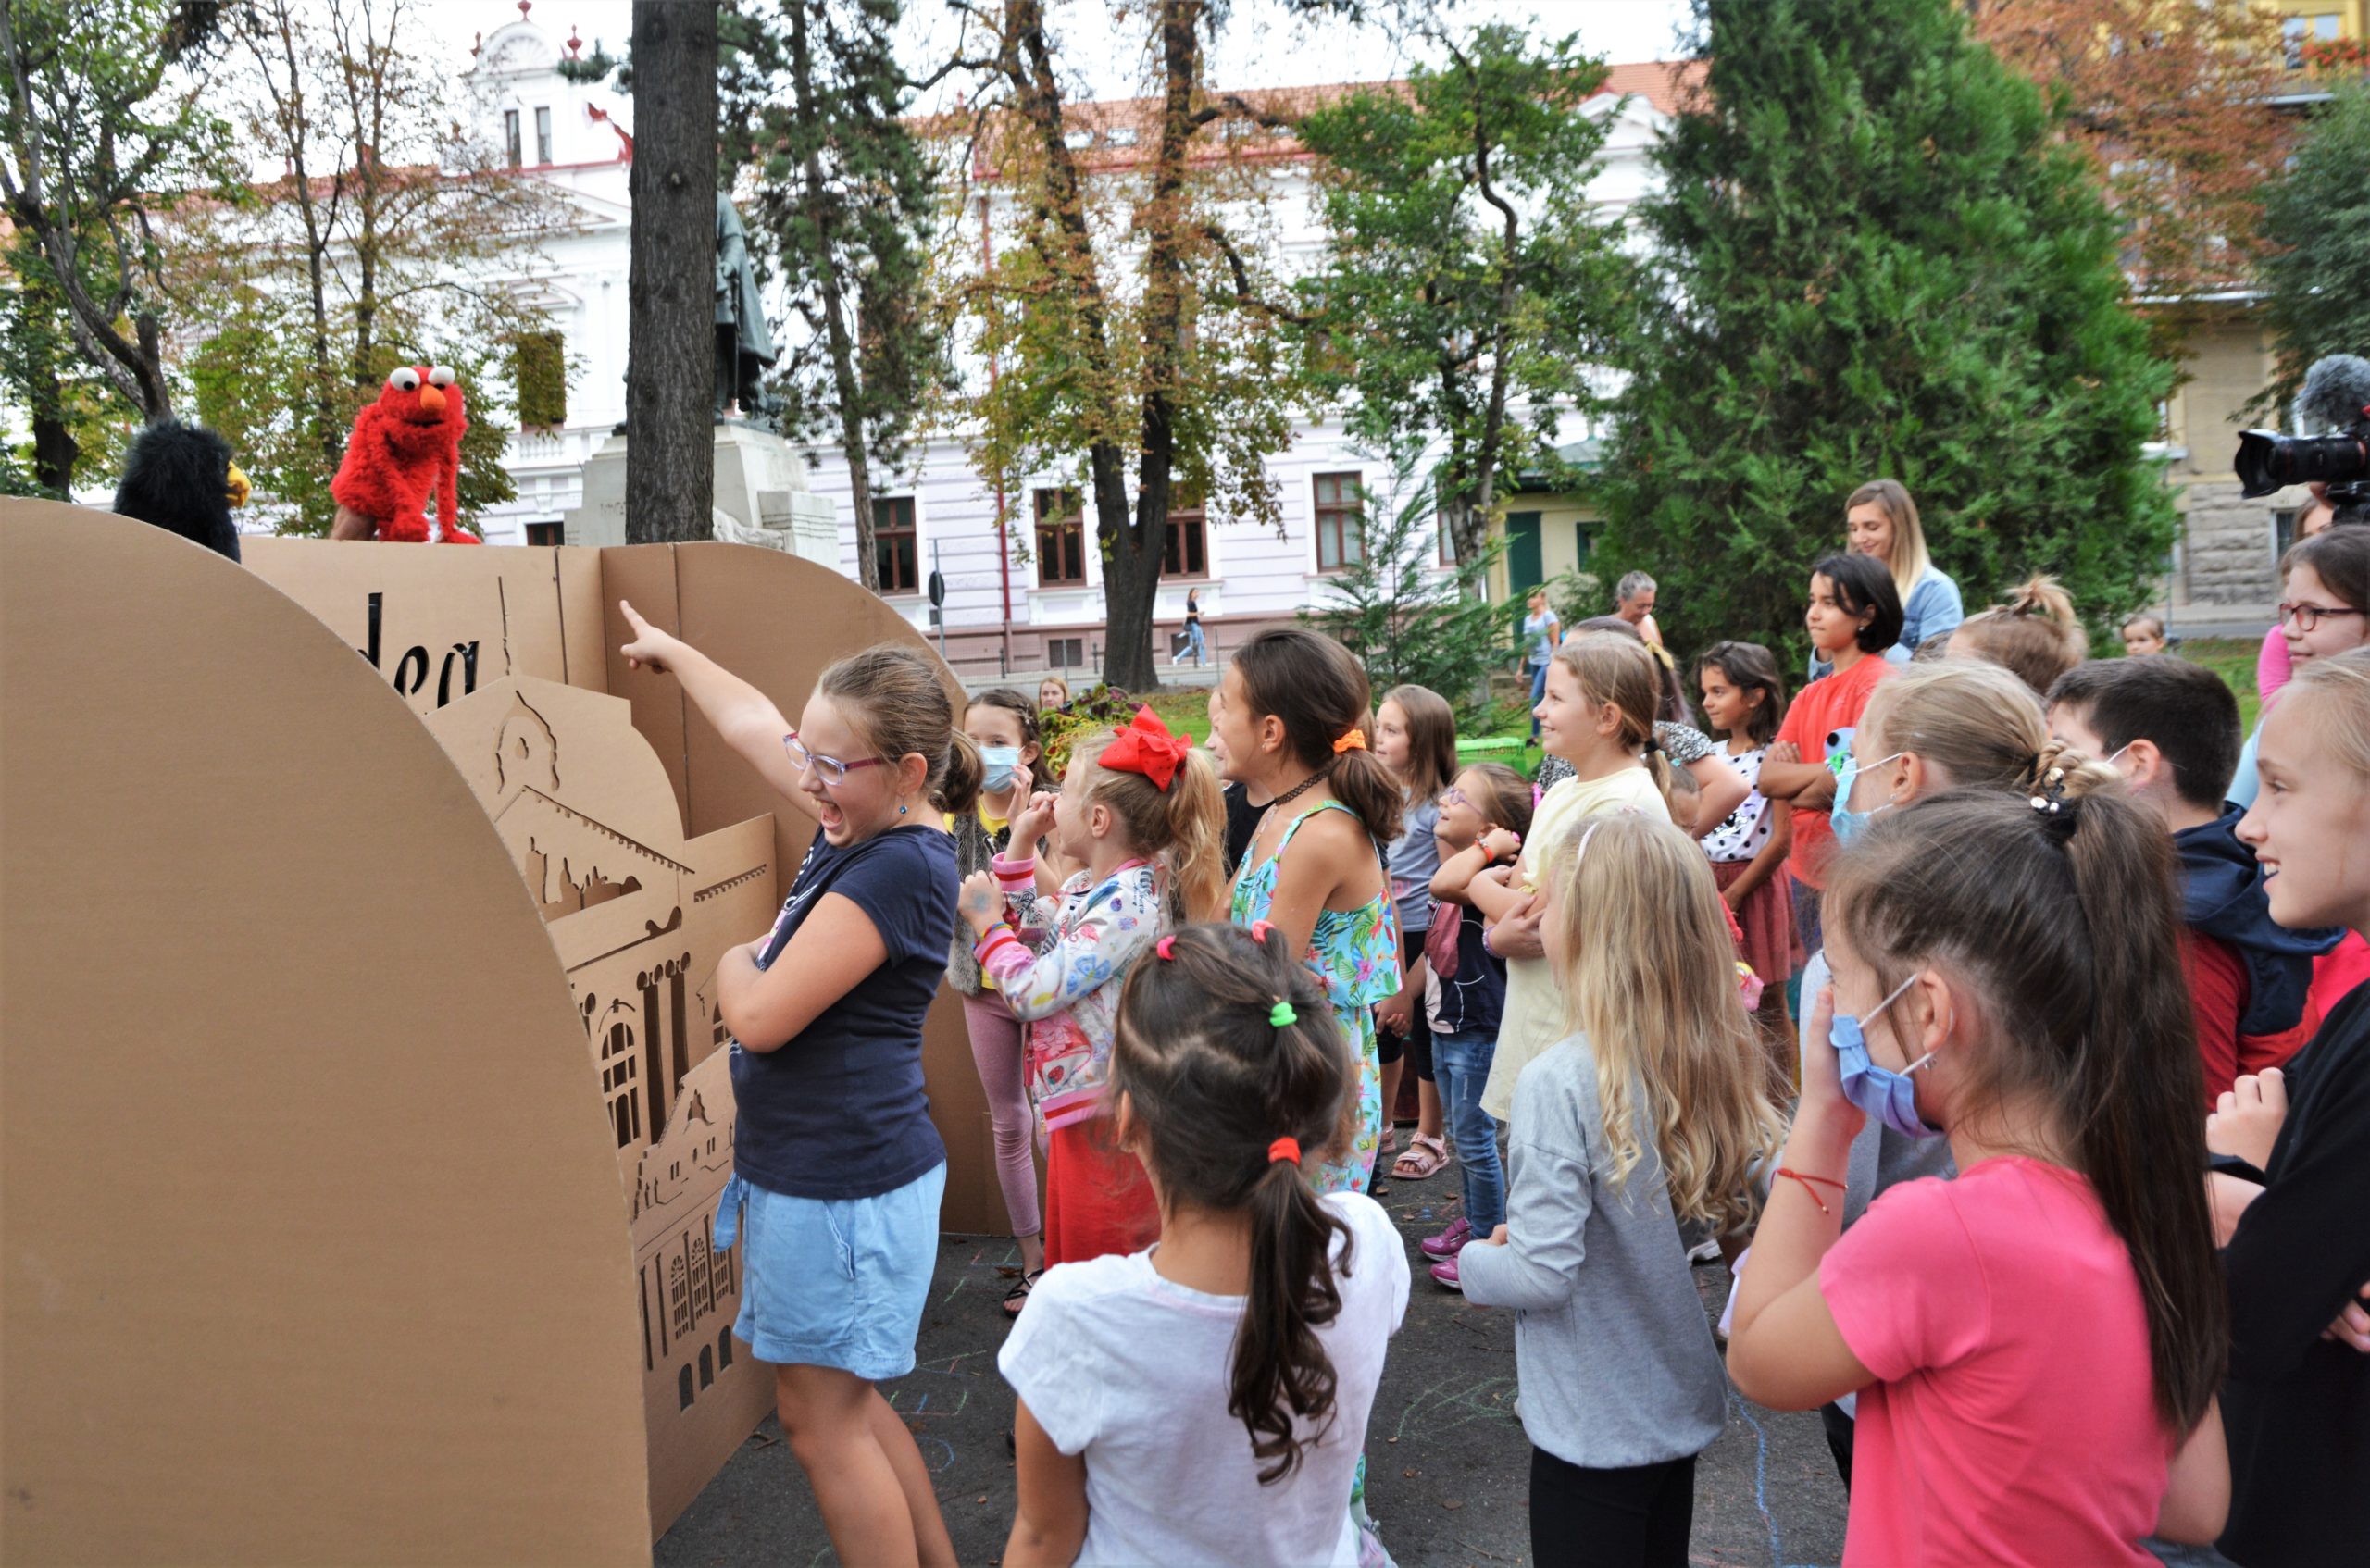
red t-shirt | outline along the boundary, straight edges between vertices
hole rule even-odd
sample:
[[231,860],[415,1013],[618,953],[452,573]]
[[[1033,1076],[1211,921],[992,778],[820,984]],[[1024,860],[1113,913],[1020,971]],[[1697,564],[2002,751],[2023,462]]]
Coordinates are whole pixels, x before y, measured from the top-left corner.
[[2239,1076],[2260,1073],[2267,1067],[2281,1066],[2313,1038],[2322,1019],[2321,1010],[2309,1000],[2297,1026],[2271,1035],[2239,1035],[2237,1026],[2250,998],[2251,989],[2244,965],[2236,950],[2227,941],[2184,927],[2181,933],[2181,952],[2192,1004],[2204,1076],[2206,1108],[2211,1111]]
[[[1877,683],[1895,672],[1881,653],[1865,654],[1846,672],[1827,676],[1804,687],[1788,709],[1777,739],[1795,745],[1804,763],[1834,762],[1849,753],[1853,730]],[[1814,889],[1824,889],[1826,865],[1835,847],[1828,812],[1795,806],[1792,813],[1792,842],[1790,853],[1790,869],[1796,879]]]
[[1920,1179],[1887,1190],[1824,1257],[1819,1269],[1820,1290],[1850,1350],[1880,1380],[1860,1393],[1844,1564],[1880,1568],[1922,1564],[2127,1565],[2152,1568],[2154,1560],[2136,1543],[2155,1527],[2174,1444],[2155,1416],[2145,1306],[2127,1252],[2078,1174],[2025,1157],[1982,1161],[1952,1181]]

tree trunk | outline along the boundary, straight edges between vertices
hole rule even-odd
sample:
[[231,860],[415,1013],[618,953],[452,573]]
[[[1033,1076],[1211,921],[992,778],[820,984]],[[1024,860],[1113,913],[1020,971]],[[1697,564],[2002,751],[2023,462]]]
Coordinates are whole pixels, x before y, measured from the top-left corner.
[[1151,200],[1139,220],[1146,235],[1146,285],[1138,505],[1133,526],[1107,529],[1103,539],[1106,610],[1105,678],[1131,691],[1157,688],[1153,614],[1163,567],[1175,454],[1174,397],[1185,308],[1185,280],[1179,230],[1182,218],[1184,168],[1193,127],[1191,101],[1200,61],[1196,34],[1201,0],[1162,0],[1158,15],[1164,85],[1163,114]]
[[81,450],[67,421],[57,415],[35,410],[31,418],[33,475],[34,482],[62,497],[70,497],[74,466]]
[[712,6],[634,0],[632,33],[636,134],[629,183],[631,205],[626,507],[629,543],[703,540],[713,536],[715,353],[714,305],[717,94],[717,20]]
[[816,101],[817,90],[808,27],[808,0],[784,0],[790,21],[793,92],[805,142],[805,177],[809,203],[808,218],[816,230],[820,291],[838,412],[842,449],[850,475],[859,578],[863,587],[877,593],[880,591],[862,398],[855,365],[855,347],[847,323],[844,292],[837,265],[835,204],[823,170]]
[[1126,496],[1122,454],[1116,445],[1099,443],[1090,450],[1090,467],[1093,481],[1097,542],[1102,555],[1105,608],[1104,679],[1132,692],[1149,692],[1159,688],[1152,644],[1152,611],[1162,563],[1159,548],[1146,548],[1144,529],[1131,521]]

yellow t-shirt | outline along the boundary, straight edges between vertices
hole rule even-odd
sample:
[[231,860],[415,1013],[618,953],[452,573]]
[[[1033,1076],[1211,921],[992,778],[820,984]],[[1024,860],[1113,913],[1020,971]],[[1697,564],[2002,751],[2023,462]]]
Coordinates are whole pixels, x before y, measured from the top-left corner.
[[[1543,959],[1508,959],[1506,993],[1494,1056],[1479,1103],[1501,1123],[1510,1121],[1515,1083],[1524,1066],[1573,1032],[1565,1018],[1565,997],[1550,964]],[[1565,778],[1551,788],[1540,802],[1516,868],[1513,886],[1535,892],[1542,867],[1586,817],[1627,809],[1668,822],[1668,809],[1648,769],[1627,766],[1597,779]]]

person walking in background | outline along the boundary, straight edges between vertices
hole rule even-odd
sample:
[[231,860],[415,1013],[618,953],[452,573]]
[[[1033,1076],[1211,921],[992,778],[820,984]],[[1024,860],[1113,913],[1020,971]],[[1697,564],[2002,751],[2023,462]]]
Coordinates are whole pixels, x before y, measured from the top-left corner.
[[1653,615],[1657,591],[1655,580],[1644,571],[1631,571],[1620,579],[1616,586],[1614,614],[1635,628],[1646,642],[1658,649],[1663,646],[1663,639]]
[[[1530,687],[1529,703],[1534,710],[1543,697],[1547,666],[1562,638],[1558,618],[1550,606],[1548,592],[1544,587],[1532,588],[1527,600],[1528,613],[1522,622],[1522,636]],[[1534,711],[1529,740],[1531,744],[1538,743],[1540,724]]]
[[1204,667],[1205,661],[1206,650],[1197,588],[1189,590],[1185,605],[1184,627],[1188,640],[1188,652],[1197,668]]
[[[1904,486],[1892,479],[1877,479],[1854,489],[1846,501],[1847,548],[1850,553],[1873,556],[1891,577],[1902,612],[1902,631],[1887,656],[1893,663],[1905,663],[1927,639],[1948,636],[1965,617],[1958,584],[1930,560],[1915,503]],[[1815,681],[1829,673],[1829,666],[1814,647],[1807,676]]]

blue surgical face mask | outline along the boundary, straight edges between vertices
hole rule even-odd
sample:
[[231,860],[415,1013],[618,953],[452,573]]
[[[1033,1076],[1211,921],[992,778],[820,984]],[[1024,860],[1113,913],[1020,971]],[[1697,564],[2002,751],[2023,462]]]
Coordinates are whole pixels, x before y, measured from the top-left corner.
[[1929,1064],[1934,1057],[1931,1052],[1897,1072],[1872,1062],[1864,1038],[1864,1020],[1878,1016],[1919,977],[1914,974],[1863,1016],[1838,1014],[1830,1020],[1829,1038],[1838,1056],[1843,1095],[1851,1103],[1895,1133],[1915,1139],[1940,1136],[1940,1130],[1928,1126],[1916,1109],[1911,1074]]
[[[1850,810],[1850,803],[1860,769],[1856,755],[1847,753],[1838,778],[1834,802],[1829,814],[1829,825],[1839,844],[1849,844],[1856,840],[1875,815],[1892,807],[1893,803],[1887,802],[1866,812]],[[1908,753],[1895,753],[1870,765],[1873,769]]]
[[1010,787],[1021,759],[1021,748],[1013,746],[986,746],[979,749],[984,770],[983,788],[991,791],[1001,791]]

